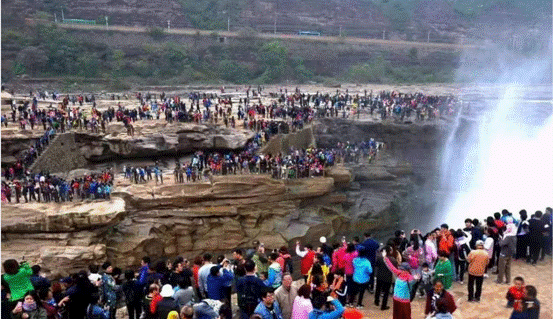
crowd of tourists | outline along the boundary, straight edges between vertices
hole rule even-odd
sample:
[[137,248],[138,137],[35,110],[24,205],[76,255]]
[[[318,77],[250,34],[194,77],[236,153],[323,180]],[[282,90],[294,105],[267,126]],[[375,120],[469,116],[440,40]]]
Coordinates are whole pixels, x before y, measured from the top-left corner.
[[[463,286],[465,272],[468,273],[468,302],[493,302],[481,298],[484,279],[497,272],[497,282],[506,284],[505,306],[513,309],[511,318],[539,319],[540,307],[536,288],[519,276],[510,278],[510,259],[522,259],[534,264],[546,254],[551,254],[551,208],[547,208],[545,214],[538,210],[528,220],[526,211],[520,211],[520,220],[505,210],[497,217],[490,217],[483,226],[475,219],[466,219],[465,228],[454,230],[445,224],[425,234],[414,228],[407,237],[404,231],[398,230],[393,237],[381,243],[365,232],[364,239],[343,237],[340,243],[329,244],[324,236],[320,238],[318,245],[296,243],[295,254],[301,259],[299,269],[294,272],[291,252],[285,247],[268,247],[256,240],[248,249],[234,249],[231,256],[204,254],[191,261],[181,257],[152,261],[150,257],[143,257],[140,267],[122,270],[106,261],[102,266],[91,264],[88,268],[54,283],[42,276],[40,265],[31,266],[25,261],[7,260],[3,263],[2,288],[2,318],[115,318],[117,309],[126,304],[129,318],[180,318],[231,319],[235,313],[245,319],[314,319],[361,318],[365,293],[374,294],[372,302],[382,310],[390,309],[389,300],[391,293],[394,319],[411,318],[411,304],[417,296],[426,299],[424,314],[431,318],[451,318],[457,307],[455,299],[449,291],[454,281]],[[238,308],[233,310],[232,291],[236,292]],[[294,281],[292,276],[298,272],[302,278]]]
[[[42,91],[30,92],[29,100],[17,105],[13,99],[10,114],[2,114],[1,119],[3,125],[7,127],[10,120],[24,130],[28,127],[32,129],[42,126],[45,131],[53,128],[57,131],[64,132],[69,129],[91,130],[93,132],[105,131],[107,124],[115,119],[124,122],[130,135],[133,131],[132,122],[145,119],[159,119],[163,116],[169,122],[223,123],[228,127],[236,127],[239,120],[243,120],[243,126],[251,129],[259,119],[287,121],[292,128],[296,128],[312,121],[314,117],[349,117],[353,115],[359,116],[362,110],[370,115],[377,114],[384,120],[388,118],[401,119],[430,120],[438,118],[442,115],[452,115],[455,111],[457,101],[451,96],[442,96],[426,95],[421,93],[407,94],[395,91],[365,92],[361,94],[350,94],[348,89],[334,93],[305,93],[296,88],[293,92],[286,89],[269,93],[271,101],[263,104],[258,93],[250,97],[251,88],[247,88],[247,97],[241,97],[235,103],[230,95],[194,92],[188,94],[188,102],[185,97],[164,94],[136,93],[135,97],[139,105],[131,108],[125,108],[119,100],[116,105],[101,111],[97,109],[96,98],[93,94],[63,95],[52,93],[52,98],[57,105],[50,104],[47,108],[38,108],[39,100],[44,100],[50,95]],[[90,115],[83,111],[90,106]],[[232,109],[237,103],[236,110]]]
[[178,183],[193,182],[206,178],[210,175],[262,174],[269,174],[276,179],[290,179],[323,176],[325,168],[330,167],[339,162],[352,163],[367,159],[371,163],[376,155],[380,144],[373,139],[360,143],[338,143],[336,148],[328,149],[310,147],[306,149],[299,149],[291,148],[290,155],[277,154],[276,156],[257,154],[258,145],[255,141],[248,144],[244,151],[223,153],[217,152],[198,152],[186,163],[177,162],[174,171],[174,181]]
[[69,180],[53,175],[46,173],[41,173],[33,174],[27,173],[23,176],[15,179],[10,179],[6,178],[6,181],[2,181],[1,192],[1,199],[2,203],[12,203],[12,198],[14,203],[29,202],[53,202],[57,203],[74,201],[79,199],[83,201],[87,199],[110,199],[113,186],[113,174],[112,170],[106,170],[98,174],[94,173],[89,174]]

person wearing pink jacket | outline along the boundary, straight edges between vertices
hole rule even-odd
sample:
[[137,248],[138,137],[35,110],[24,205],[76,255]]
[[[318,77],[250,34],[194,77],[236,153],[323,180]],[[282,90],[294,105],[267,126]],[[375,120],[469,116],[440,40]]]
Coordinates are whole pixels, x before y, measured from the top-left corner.
[[313,309],[310,297],[311,293],[311,286],[307,284],[303,284],[298,290],[298,294],[295,298],[292,309],[292,314],[291,319],[309,319],[309,314]]
[[427,238],[424,246],[425,254],[425,259],[431,269],[433,269],[435,264],[438,257],[437,250],[435,243],[435,234],[436,233],[432,232],[427,235]]
[[353,299],[355,296],[355,284],[353,280],[354,268],[353,263],[353,259],[359,256],[353,243],[349,243],[347,246],[346,251],[343,258],[344,260],[344,271],[346,278],[346,283],[348,291],[348,298],[349,304],[353,304]]

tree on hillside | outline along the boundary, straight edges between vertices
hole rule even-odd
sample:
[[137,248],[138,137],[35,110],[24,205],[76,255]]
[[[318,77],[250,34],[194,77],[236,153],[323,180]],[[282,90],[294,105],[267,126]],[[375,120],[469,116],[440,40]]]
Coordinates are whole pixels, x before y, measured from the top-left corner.
[[22,50],[17,56],[16,60],[22,64],[25,68],[31,75],[35,76],[42,71],[46,64],[48,60],[45,52],[39,48],[34,46],[30,46]]

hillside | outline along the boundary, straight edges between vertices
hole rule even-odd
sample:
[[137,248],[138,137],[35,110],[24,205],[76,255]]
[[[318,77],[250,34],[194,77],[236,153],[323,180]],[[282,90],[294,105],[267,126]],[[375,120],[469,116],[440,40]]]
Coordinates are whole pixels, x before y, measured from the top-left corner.
[[[328,0],[226,0],[195,1],[189,0],[146,1],[142,0],[37,0],[33,1],[13,0],[2,3],[2,82],[7,83],[17,81],[24,86],[41,82],[38,78],[60,82],[64,88],[75,83],[96,83],[116,89],[129,89],[133,83],[162,85],[173,83],[281,83],[286,81],[328,83],[344,82],[373,83],[402,83],[453,82],[463,52],[469,47],[482,47],[492,41],[524,54],[532,54],[546,50],[548,46],[546,34],[551,35],[551,9],[546,0],[404,0]],[[78,25],[74,27],[61,24],[62,15],[64,19],[83,19],[95,21],[95,26]],[[300,30],[316,32],[321,36],[297,36]],[[104,27],[107,18],[109,27]]]

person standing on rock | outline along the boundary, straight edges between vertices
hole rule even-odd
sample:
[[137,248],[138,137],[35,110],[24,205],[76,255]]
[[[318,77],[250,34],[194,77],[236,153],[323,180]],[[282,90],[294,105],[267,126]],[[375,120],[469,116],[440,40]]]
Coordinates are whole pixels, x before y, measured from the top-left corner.
[[315,256],[315,251],[313,251],[313,246],[310,244],[305,245],[305,249],[304,250],[300,250],[300,243],[298,240],[296,243],[296,254],[302,258],[300,267],[301,273],[301,274],[306,281],[310,270],[313,265]]

